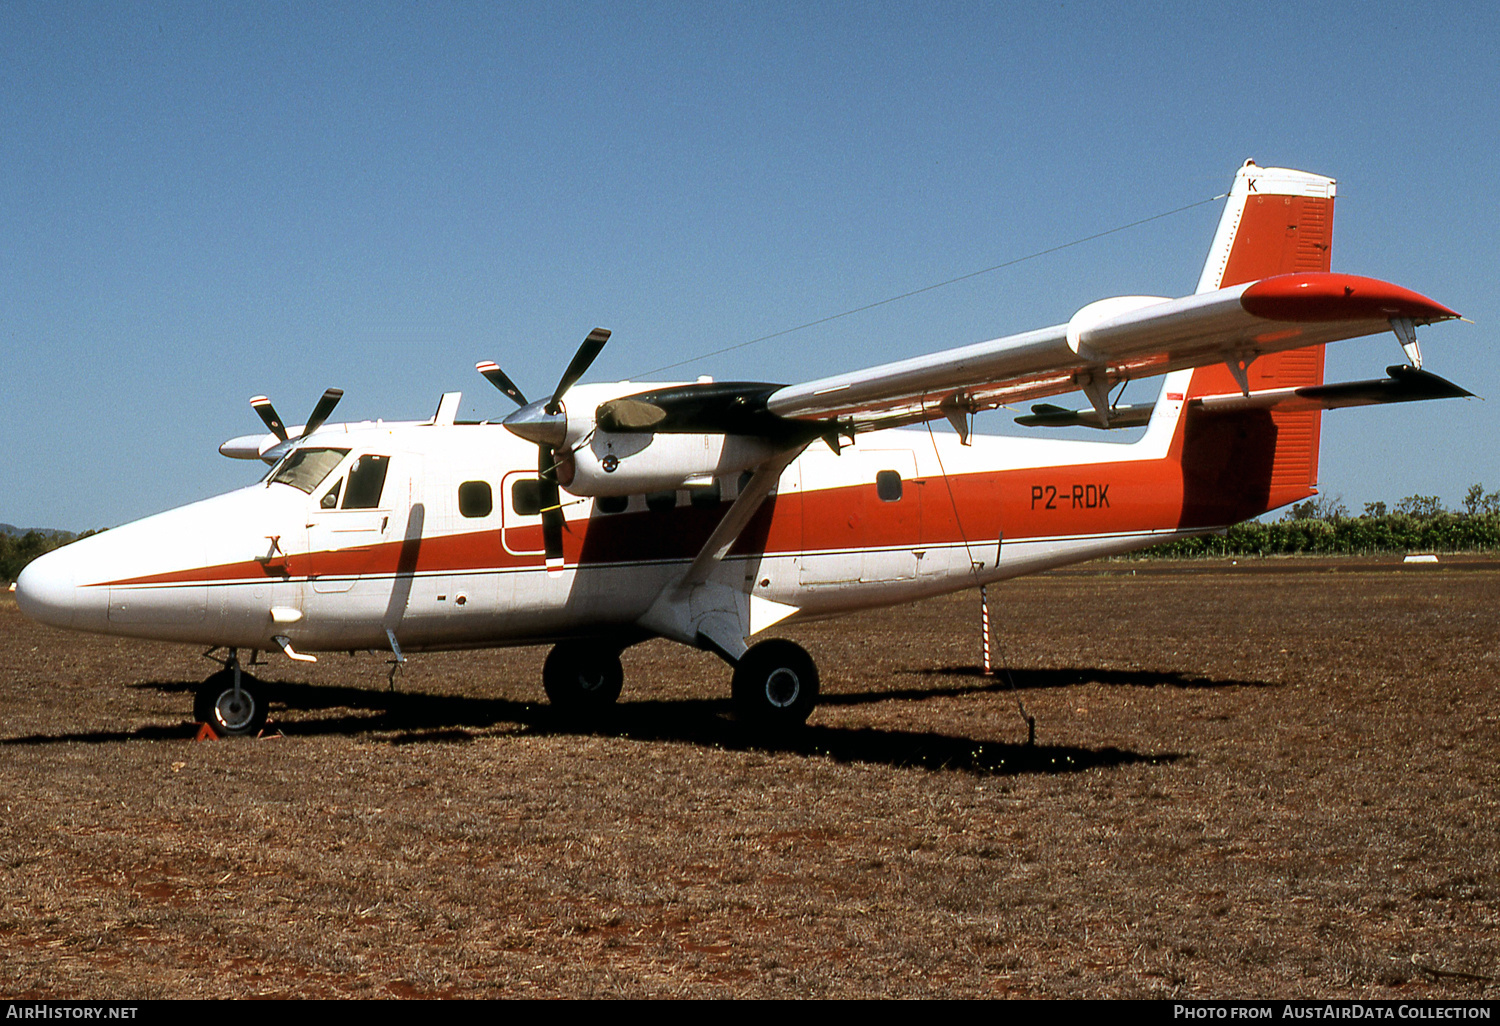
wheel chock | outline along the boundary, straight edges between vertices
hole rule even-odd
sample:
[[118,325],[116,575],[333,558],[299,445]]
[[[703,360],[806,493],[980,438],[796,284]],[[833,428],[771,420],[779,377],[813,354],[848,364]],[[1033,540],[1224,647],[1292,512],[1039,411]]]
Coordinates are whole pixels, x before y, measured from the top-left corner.
[[194,739],[195,741],[216,740],[221,738],[208,723],[201,723]]

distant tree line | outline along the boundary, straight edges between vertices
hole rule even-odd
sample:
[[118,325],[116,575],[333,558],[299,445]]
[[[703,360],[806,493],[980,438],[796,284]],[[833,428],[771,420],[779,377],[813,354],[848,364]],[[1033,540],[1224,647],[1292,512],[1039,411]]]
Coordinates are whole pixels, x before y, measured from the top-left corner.
[[1144,551],[1141,555],[1161,557],[1226,556],[1261,556],[1291,554],[1368,554],[1398,552],[1455,552],[1500,549],[1500,492],[1488,492],[1478,483],[1469,488],[1459,510],[1448,510],[1437,496],[1411,494],[1390,510],[1385,502],[1368,502],[1360,515],[1352,515],[1340,498],[1319,496],[1294,505],[1278,520],[1271,522],[1250,521],[1230,527],[1225,533],[1163,544]]
[[29,530],[23,533],[14,533],[0,530],[0,581],[8,582],[14,580],[29,562],[41,555],[77,539],[99,533],[91,530],[79,535],[70,532]]

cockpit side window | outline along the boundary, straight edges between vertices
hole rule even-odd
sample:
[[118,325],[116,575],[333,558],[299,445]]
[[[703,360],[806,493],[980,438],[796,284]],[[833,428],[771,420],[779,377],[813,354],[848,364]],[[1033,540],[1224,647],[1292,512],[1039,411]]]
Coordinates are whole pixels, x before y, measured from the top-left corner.
[[290,485],[310,495],[338,465],[348,453],[349,449],[323,448],[298,448],[281,461],[270,475],[270,483],[280,483]]
[[355,460],[350,471],[342,509],[371,509],[378,508],[389,464],[389,456],[365,454]]
[[338,498],[343,481],[341,477],[328,492],[326,492],[320,501],[320,507],[323,509],[333,509],[337,508]]

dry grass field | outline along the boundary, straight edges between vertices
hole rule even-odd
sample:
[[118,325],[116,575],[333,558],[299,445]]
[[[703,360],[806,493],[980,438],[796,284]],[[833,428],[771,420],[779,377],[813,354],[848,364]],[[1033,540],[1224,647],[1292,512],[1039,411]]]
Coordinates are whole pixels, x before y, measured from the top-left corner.
[[[626,691],[613,721],[584,730],[554,720],[541,697],[539,649],[415,656],[389,692],[380,657],[327,656],[309,668],[276,657],[262,675],[279,680],[272,739],[193,742],[192,691],[213,667],[192,648],[63,634],[25,622],[9,597],[0,600],[0,992],[9,997],[1317,997],[1500,998],[1500,692],[1500,565],[1475,561],[1434,567],[1276,560],[1241,565],[1108,563],[991,588],[998,636],[1016,686],[980,676],[975,594],[788,629],[821,662],[826,697],[805,732],[779,745],[746,739],[727,715],[728,671],[712,657],[657,643],[626,653]],[[1028,748],[1018,702],[1036,717],[1036,745]]]

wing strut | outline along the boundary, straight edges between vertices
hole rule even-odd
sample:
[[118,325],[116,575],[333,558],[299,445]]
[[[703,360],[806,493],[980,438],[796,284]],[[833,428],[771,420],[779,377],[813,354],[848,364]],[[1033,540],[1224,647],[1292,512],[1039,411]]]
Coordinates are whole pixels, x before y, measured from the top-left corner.
[[712,570],[725,556],[768,496],[783,472],[802,451],[802,446],[781,453],[757,467],[752,476],[695,558],[687,573],[677,586],[678,590],[685,590],[704,581]]
[[768,497],[784,471],[805,448],[805,443],[782,451],[758,467],[679,581],[665,586],[648,611],[637,621],[639,626],[658,635],[713,652],[734,666],[747,650],[746,637],[796,611],[795,607],[762,599],[740,587],[709,579]]

